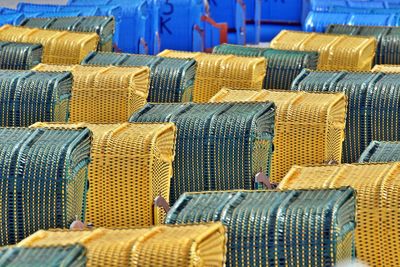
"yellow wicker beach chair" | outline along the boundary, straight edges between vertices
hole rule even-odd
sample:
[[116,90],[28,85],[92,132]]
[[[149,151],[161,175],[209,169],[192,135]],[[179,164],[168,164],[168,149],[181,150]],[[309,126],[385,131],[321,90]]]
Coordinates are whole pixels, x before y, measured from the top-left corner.
[[0,41],[22,42],[29,43],[40,43],[43,47],[42,62],[52,64],[79,64],[91,51],[95,51],[99,41],[99,36],[95,33],[81,33],[65,31],[44,30],[42,29],[21,27],[17,26],[5,25],[0,28]]
[[271,180],[274,182],[279,182],[293,165],[306,164],[319,164],[333,160],[337,162],[341,162],[342,149],[342,143],[344,139],[344,132],[347,100],[343,93],[313,93],[289,91],[285,90],[280,91],[264,90],[260,91],[242,90],[236,90],[224,88],[209,101],[212,102],[234,102],[238,101],[247,102],[274,102],[276,106],[274,145],[274,151],[272,159],[271,172]]
[[70,122],[107,123],[115,123],[126,122],[133,113],[143,107],[147,102],[147,98],[149,90],[149,79],[150,71],[148,67],[119,67],[113,66],[105,67],[70,65],[52,65],[40,64],[33,70],[40,71],[71,71],[74,77],[71,101],[70,112]]

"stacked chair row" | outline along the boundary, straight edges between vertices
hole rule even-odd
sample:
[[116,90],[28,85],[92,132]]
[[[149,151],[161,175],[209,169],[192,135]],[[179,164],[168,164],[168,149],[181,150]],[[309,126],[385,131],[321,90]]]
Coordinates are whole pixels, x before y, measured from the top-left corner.
[[111,66],[107,67],[95,66],[67,65],[50,65],[40,64],[34,68],[36,71],[43,72],[43,74],[57,72],[62,73],[67,71],[73,74],[72,96],[70,107],[70,122],[77,122],[100,123],[111,123],[126,122],[133,112],[137,111],[146,104],[148,95],[149,75],[150,71],[148,67],[119,67]]
[[[62,230],[40,231],[20,242],[14,250],[22,250],[29,251],[35,249],[39,251],[41,247],[64,246],[69,246],[79,243],[86,247],[87,266],[108,266],[112,267],[125,266],[161,266],[172,267],[201,266],[224,266],[226,260],[225,256],[226,250],[226,231],[224,227],[221,223],[213,223],[185,226],[160,226],[149,228],[111,229],[105,229],[99,228],[94,230],[74,231]],[[71,267],[79,266],[79,260],[75,263],[71,263]],[[76,257],[77,251],[74,252]]]
[[84,220],[85,210],[85,203],[87,187],[87,170],[90,156],[91,134],[88,129],[74,130],[54,130],[19,128],[0,128],[0,144],[1,150],[0,159],[2,163],[0,187],[2,198],[0,203],[1,209],[0,246],[16,243],[39,229],[58,228],[68,228],[76,216]]
[[236,101],[249,102],[272,102],[276,105],[275,118],[275,124],[273,144],[274,148],[272,159],[271,170],[267,170],[273,182],[279,183],[292,166],[296,164],[300,164],[305,165],[319,163],[327,163],[331,161],[341,162],[342,156],[342,145],[344,138],[344,133],[347,101],[344,93],[316,93],[270,90],[258,91],[223,89],[209,101],[214,102],[232,102]]
[[371,37],[365,37],[341,35],[311,33],[288,31],[281,31],[279,35],[272,40],[270,47],[275,49],[279,49],[299,51],[313,51],[319,53],[319,59],[317,68],[320,70],[344,70],[355,71],[370,70],[375,56],[376,44],[375,38]]
[[19,27],[9,25],[5,25],[0,28],[0,41],[5,42],[19,42],[39,44],[43,46],[42,63],[59,64],[79,64],[89,52],[96,50],[99,40],[99,36],[95,33],[80,33],[65,31],[44,30],[35,28]]
[[191,58],[195,59],[197,63],[196,76],[194,83],[193,94],[192,98],[193,102],[206,102],[220,90],[224,87],[257,89],[261,91],[266,73],[266,61],[264,57],[242,57],[230,55],[223,55],[194,52],[186,52],[169,50],[165,50],[158,55],[162,57],[179,58]]
[[372,36],[376,38],[377,42],[377,47],[375,59],[375,64],[400,64],[400,49],[399,45],[400,35],[400,29],[397,27],[386,27],[364,26],[338,25],[329,25],[326,30],[326,33],[333,34],[343,34],[359,36]]
[[228,243],[227,250],[227,266],[333,266],[340,262],[354,257],[355,206],[355,195],[353,190],[349,188],[330,190],[257,191],[232,191],[201,193],[189,193],[183,194],[172,208],[166,220],[166,224],[177,224],[215,222],[222,222],[227,228]]
[[395,73],[371,72],[327,72],[304,70],[293,83],[292,90],[316,92],[343,92],[347,95],[348,101],[348,106],[346,130],[343,152],[343,160],[348,163],[357,162],[361,154],[371,141],[375,140],[388,141],[395,141],[400,140],[398,128],[399,122],[398,120],[400,92],[398,86],[400,79],[400,75]]
[[171,182],[170,202],[174,203],[182,193],[187,192],[238,189],[250,189],[254,188],[252,177],[261,169],[265,171],[270,168],[274,128],[275,106],[271,103],[204,103],[200,104],[188,103],[186,104],[148,104],[130,118],[130,122],[143,123],[157,123],[172,122],[177,126],[176,149],[176,154],[173,167],[174,173]]
[[48,29],[52,30],[67,31],[78,32],[97,33],[100,38],[98,45],[98,50],[111,52],[113,50],[114,22],[114,17],[104,17],[98,16],[96,17],[65,17],[43,18],[28,18],[23,21],[20,25],[25,27],[32,28]]
[[151,102],[163,103],[180,102],[188,102],[192,100],[192,96],[197,64],[194,59],[172,58],[167,58],[155,56],[150,56],[133,54],[115,53],[92,52],[80,63],[83,65],[99,65],[132,66],[146,66],[150,68],[150,80],[148,101]]
[[380,141],[373,141],[364,151],[360,157],[359,163],[378,162],[395,162],[400,161],[400,142]]
[[267,68],[263,88],[268,89],[290,89],[291,84],[296,77],[304,68],[311,69],[316,69],[318,61],[318,52],[292,51],[267,48],[249,47],[236,45],[224,44],[219,46],[214,47],[213,52],[215,54],[228,54],[240,56],[255,57],[265,57],[267,64]]
[[29,70],[41,62],[43,50],[42,44],[19,43],[15,42],[0,42],[0,69],[17,70]]
[[31,266],[35,267],[40,266],[52,266],[75,267],[82,267],[86,266],[87,260],[86,251],[85,247],[79,244],[73,244],[75,245],[63,246],[55,246],[39,247],[27,248],[23,247],[5,248],[0,250],[0,266],[7,267],[14,267]]
[[[27,19],[54,19],[65,21],[66,25],[77,18],[92,19],[87,17],[101,16],[115,19],[115,34],[113,38],[113,49],[117,51],[145,54],[156,54],[165,49],[170,48],[194,51],[203,51],[228,40],[228,23],[216,23],[206,8],[205,4],[201,1],[184,0],[172,3],[165,1],[142,0],[133,2],[128,0],[70,0],[67,5],[45,4],[19,3],[16,10],[4,9],[0,10],[4,17],[0,18],[0,25],[5,24],[21,25]],[[244,39],[245,35],[238,31],[237,37]],[[107,52],[110,47],[108,38],[106,44]],[[41,26],[41,22],[33,26]],[[181,42],[176,42],[177,38]]]
[[59,129],[81,129],[86,127],[91,130],[93,137],[88,175],[90,186],[87,196],[86,220],[96,227],[123,227],[146,226],[162,223],[166,214],[160,209],[154,210],[152,206],[155,197],[161,196],[169,200],[170,181],[172,174],[172,163],[174,159],[176,128],[172,123],[152,123],[140,124],[136,123],[108,124],[89,124],[85,123],[73,124],[53,124],[37,123],[31,127],[36,128]]
[[318,189],[336,188],[343,186],[350,186],[357,191],[357,226],[355,231],[355,235],[357,258],[364,262],[370,266],[397,266],[400,264],[397,250],[400,240],[397,233],[400,231],[398,222],[400,214],[399,201],[400,165],[398,161],[394,163],[386,163],[322,166],[316,166],[304,167],[296,166],[291,169],[279,186],[280,189],[290,190],[307,189],[311,188]]
[[66,122],[69,118],[69,103],[71,95],[72,85],[72,75],[69,73],[56,73],[52,72],[46,73],[42,73],[34,71],[23,71],[1,70],[0,75],[1,84],[0,89],[0,100],[1,104],[0,121],[0,126],[26,127],[38,121],[42,121],[49,122],[53,121]]

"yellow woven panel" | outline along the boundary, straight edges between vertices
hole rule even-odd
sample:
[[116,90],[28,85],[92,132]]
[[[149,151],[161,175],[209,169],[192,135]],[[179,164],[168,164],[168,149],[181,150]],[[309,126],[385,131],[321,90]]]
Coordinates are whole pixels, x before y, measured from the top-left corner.
[[400,266],[400,223],[400,163],[386,163],[382,164],[365,164],[343,165],[308,167],[293,167],[285,177],[279,187],[280,189],[329,188],[337,188],[343,186],[350,186],[357,190],[357,217],[356,240],[357,257],[371,266]]
[[343,35],[337,35],[313,33],[290,31],[283,30],[271,42],[270,47],[276,49],[319,52],[318,70],[342,70],[359,71],[363,70],[368,71],[370,70],[374,59],[376,46],[376,41],[374,37],[359,37]]
[[215,223],[211,224],[204,224],[189,226],[161,226],[149,228],[125,229],[121,230],[103,229],[98,229],[91,231],[73,231],[61,230],[39,231],[20,242],[17,247],[42,247],[58,245],[69,245],[77,243],[84,245],[87,249],[88,266],[113,266],[117,267],[128,266],[147,266],[151,267],[158,266],[174,267],[201,266],[222,266],[225,264],[226,242],[225,229],[221,223]]
[[35,28],[29,28],[7,25],[5,25],[0,28],[0,41],[22,42],[29,43],[39,43],[43,45],[43,49],[42,62],[52,64],[78,64],[92,51],[96,50],[99,40],[99,36],[95,33],[81,33],[65,31],[61,31],[47,30]]
[[375,65],[372,70],[374,72],[394,73],[400,73],[400,65]]
[[159,54],[159,56],[167,57],[188,58],[194,58],[197,62],[196,76],[194,85],[193,96],[193,102],[208,102],[210,98],[216,94],[219,90],[226,86],[231,88],[240,89],[244,88],[262,90],[263,82],[266,72],[266,59],[263,57],[242,57],[230,55],[223,55],[194,52],[195,53],[166,50]]
[[276,107],[275,123],[274,150],[271,169],[271,181],[279,183],[293,165],[316,164],[320,164],[334,160],[341,163],[342,143],[344,139],[344,134],[346,111],[346,98],[344,94],[340,93],[333,94],[329,93],[313,93],[289,91],[265,90],[260,91],[242,90],[234,90],[224,88],[209,101],[212,102],[232,102],[236,101],[251,102],[257,101],[262,102],[270,101],[275,103]]
[[41,71],[71,71],[74,77],[70,109],[70,122],[109,123],[115,123],[126,122],[133,113],[141,108],[146,104],[149,90],[149,79],[150,69],[147,67],[114,67],[116,66],[104,67],[72,65],[67,66],[39,64],[34,70]]
[[93,223],[95,227],[123,227],[146,226],[162,223],[165,217],[164,213],[161,208],[153,210],[153,199],[160,194],[168,201],[170,192],[170,179],[172,175],[172,163],[174,159],[176,127],[171,123],[153,123],[93,124],[69,124],[37,123],[31,127],[70,128],[88,127],[93,133],[93,138],[91,156],[91,162],[89,166],[89,176],[90,186],[87,197],[86,221]]

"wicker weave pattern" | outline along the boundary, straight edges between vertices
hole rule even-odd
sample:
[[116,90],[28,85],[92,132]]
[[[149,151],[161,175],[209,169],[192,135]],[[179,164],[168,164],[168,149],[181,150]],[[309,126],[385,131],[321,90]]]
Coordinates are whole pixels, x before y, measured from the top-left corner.
[[342,34],[354,35],[363,36],[374,36],[377,40],[377,46],[375,60],[375,64],[400,64],[400,30],[396,27],[392,27],[384,26],[386,27],[376,26],[364,26],[342,25],[330,25],[326,31],[327,33]]
[[113,17],[99,17],[95,16],[91,17],[84,17],[81,16],[77,17],[67,17],[45,18],[29,18],[24,20],[20,25],[23,26],[33,28],[38,28],[55,30],[59,30],[79,32],[87,32],[96,33],[100,36],[99,48],[98,46],[99,51],[106,51],[111,52],[113,47],[112,44],[112,40],[113,38],[115,25]]
[[47,72],[52,71],[71,71],[74,78],[70,110],[70,122],[107,123],[114,123],[125,122],[129,119],[130,115],[144,106],[147,102],[149,78],[150,71],[148,67],[101,67],[89,66],[71,65],[67,66],[63,65],[51,65],[39,64],[34,70]]
[[353,71],[370,70],[375,56],[376,42],[375,38],[371,37],[357,37],[342,35],[334,35],[311,33],[288,31],[284,30],[272,40],[270,48],[303,51],[310,51],[319,52],[318,70],[348,70]]
[[28,70],[41,62],[42,54],[42,45],[38,44],[20,43],[10,42],[0,42],[0,69],[19,70]]
[[91,136],[88,129],[76,131],[15,128],[1,128],[0,133],[0,159],[2,163],[0,189],[2,196],[0,203],[0,216],[1,220],[0,231],[0,245],[13,244],[40,229],[45,229],[59,227],[67,227],[74,220],[76,215],[83,218],[86,193],[87,169],[89,159]]
[[17,245],[20,247],[30,247],[73,244],[78,242],[84,245],[87,249],[88,266],[113,266],[117,267],[124,266],[144,266],[148,267],[157,266],[175,267],[198,266],[223,266],[225,262],[226,245],[225,228],[219,223],[209,224],[189,226],[161,226],[150,228],[143,228],[119,230],[103,229],[97,229],[94,231],[40,231],[22,241]]
[[181,52],[170,50],[165,50],[159,54],[159,56],[177,58],[194,58],[197,62],[196,77],[193,90],[193,102],[206,102],[220,90],[224,87],[256,89],[261,90],[262,88],[266,72],[266,62],[265,58],[259,57],[255,58],[247,57],[241,57],[229,55],[223,55],[200,53]]
[[42,62],[52,64],[79,64],[84,57],[90,52],[96,50],[99,39],[98,35],[94,33],[79,33],[63,31],[59,31],[36,29],[22,27],[18,27],[9,25],[5,25],[0,28],[0,41],[35,43],[41,44],[43,47],[43,51]]
[[348,109],[346,131],[346,138],[344,144],[344,162],[357,162],[361,154],[372,140],[395,141],[400,140],[400,132],[398,131],[400,108],[400,92],[399,88],[400,78],[400,74],[392,74],[365,72],[317,72],[305,70],[293,83],[292,89],[306,91],[316,91],[345,92],[348,97]]
[[141,55],[118,53],[109,53],[91,52],[82,62],[83,65],[106,65],[129,66],[146,66],[150,68],[150,86],[148,100],[150,102],[160,103],[183,102],[188,102],[192,100],[192,94],[195,77],[196,67],[196,61],[193,59],[187,59],[165,58],[154,56]]
[[225,44],[214,47],[213,53],[218,54],[230,54],[239,56],[260,57],[265,57],[268,63],[267,65],[266,74],[263,87],[269,89],[290,89],[291,83],[304,68],[312,69],[316,69],[318,60],[318,53],[314,52],[292,51],[271,49],[269,48],[263,48],[251,47],[236,45]]
[[375,65],[372,70],[372,72],[376,72],[393,73],[400,73],[400,66],[398,65]]
[[72,83],[72,78],[71,74],[65,73],[40,73],[32,71],[18,71],[0,70],[0,126],[28,126],[35,122],[42,121],[52,122],[53,121],[66,122],[68,119],[68,105],[71,93]]
[[384,164],[364,164],[308,167],[293,167],[281,183],[279,189],[324,188],[336,188],[342,186],[350,186],[357,190],[357,217],[356,240],[357,257],[371,266],[399,266],[400,260],[398,248],[400,244],[399,234],[400,230],[399,220],[400,216],[399,202],[400,190],[400,163],[386,163]]
[[86,266],[86,251],[84,247],[80,245],[73,245],[69,246],[63,246],[28,248],[23,248],[17,247],[0,250],[0,266],[5,267],[38,267],[42,266],[63,267],[82,267]]
[[321,93],[292,92],[288,91],[260,91],[240,90],[222,89],[219,93],[212,98],[209,102],[232,102],[236,101],[251,102],[265,102],[270,101],[275,103],[276,107],[274,138],[274,151],[272,159],[271,172],[271,180],[275,182],[280,182],[289,169],[296,164],[309,164],[322,163],[334,160],[341,163],[342,147],[342,143],[344,139],[344,133],[346,110],[346,98],[344,94],[340,93],[333,94]]
[[177,128],[176,157],[174,163],[174,176],[171,182],[171,189],[170,202],[173,203],[184,192],[215,190],[244,189],[253,189],[252,179],[261,166],[263,170],[269,169],[272,151],[272,144],[274,121],[274,105],[270,103],[227,103],[217,104],[213,103],[201,104],[187,104],[149,104],[131,117],[130,122],[174,122]]
[[400,142],[375,141],[374,141],[370,143],[370,144],[365,150],[360,157],[359,161],[360,163],[375,162],[395,162],[400,161]]
[[153,212],[153,199],[160,194],[167,200],[169,197],[170,179],[172,175],[172,164],[174,157],[175,129],[173,123],[155,124],[134,124],[126,123],[117,125],[111,124],[50,124],[38,123],[32,127],[66,128],[75,129],[83,127],[89,128],[93,133],[93,143],[91,155],[92,160],[89,166],[90,189],[87,198],[87,210],[86,219],[97,227],[122,227],[149,226],[163,222],[165,215],[160,209]]
[[348,188],[338,190],[304,191],[283,191],[279,192],[267,191],[233,191],[183,194],[168,214],[167,224],[180,224],[219,221],[226,225],[228,230],[228,243],[227,266],[334,266],[336,262],[354,257],[354,242],[347,242],[354,240],[355,217],[355,195],[353,190]]

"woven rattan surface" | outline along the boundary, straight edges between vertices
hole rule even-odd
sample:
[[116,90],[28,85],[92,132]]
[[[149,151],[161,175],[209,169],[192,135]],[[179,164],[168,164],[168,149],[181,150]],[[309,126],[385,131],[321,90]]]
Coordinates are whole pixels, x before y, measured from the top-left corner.
[[305,70],[293,83],[292,90],[311,91],[345,92],[348,98],[348,108],[346,129],[343,160],[348,163],[357,162],[361,154],[372,140],[393,141],[400,140],[400,132],[398,131],[400,108],[400,74],[363,72],[320,72]]
[[85,17],[80,16],[78,17],[65,17],[43,18],[28,18],[24,20],[20,25],[23,26],[33,28],[38,28],[56,30],[61,30],[79,32],[87,32],[96,33],[100,36],[99,48],[98,46],[99,51],[106,51],[111,52],[113,47],[112,41],[114,34],[115,25],[113,17],[99,17],[101,16]]
[[91,52],[82,62],[83,65],[106,65],[129,66],[146,66],[150,68],[150,86],[148,100],[150,102],[162,103],[181,102],[187,102],[192,100],[192,95],[196,69],[196,61],[193,59],[188,59],[166,58],[155,56],[131,54],[117,53]]
[[173,168],[174,174],[171,184],[170,202],[174,203],[179,196],[185,192],[216,190],[243,189],[253,189],[252,181],[255,174],[259,172],[260,166],[264,171],[269,170],[272,151],[272,143],[274,123],[274,105],[270,103],[212,103],[198,104],[188,103],[186,104],[149,104],[131,117],[130,122],[174,122],[177,128],[176,154]]
[[72,75],[69,73],[43,73],[32,71],[22,71],[0,70],[0,126],[17,126],[15,127],[27,126],[39,121],[44,121],[51,122],[55,121],[60,122],[66,122],[68,119],[68,105],[71,94],[72,84]]
[[44,267],[42,266],[51,267],[82,267],[86,266],[86,249],[80,245],[71,245],[69,246],[38,247],[32,248],[27,248],[17,247],[0,249],[0,266],[5,267]]
[[330,25],[326,31],[327,33],[342,34],[354,35],[363,36],[374,36],[377,40],[377,46],[375,60],[375,64],[400,64],[400,31],[398,27],[380,26],[365,26],[343,25]]
[[35,66],[41,62],[42,54],[42,46],[39,44],[22,43],[10,42],[0,42],[0,69],[19,70],[28,70]]
[[0,190],[1,194],[0,209],[0,245],[12,244],[19,241],[38,230],[59,227],[67,227],[77,216],[83,219],[86,194],[87,170],[91,141],[91,133],[88,129],[74,130],[60,130],[13,128],[0,128],[0,160],[2,164],[0,170]]
[[372,70],[372,72],[376,72],[393,73],[400,73],[400,66],[398,65],[375,65]]
[[339,261],[354,258],[355,196],[353,189],[344,188],[336,190],[260,191],[235,191],[192,193],[183,194],[170,211],[167,218],[167,224],[177,224],[219,221],[227,226],[228,237],[227,266],[333,266]]
[[266,90],[260,91],[223,89],[209,101],[211,102],[230,102],[234,101],[251,102],[265,102],[270,101],[275,103],[276,107],[274,138],[274,152],[272,157],[271,172],[271,180],[275,182],[279,182],[293,165],[313,164],[317,163],[320,164],[333,160],[337,162],[341,162],[342,150],[342,145],[344,138],[344,133],[346,110],[346,96],[342,93],[337,93],[333,94],[325,93],[315,93],[284,91],[270,91]]
[[86,55],[90,52],[96,50],[99,40],[99,36],[94,33],[80,33],[64,31],[45,30],[41,29],[5,25],[0,28],[0,41],[35,43],[41,44],[43,48],[42,62],[52,64],[79,64]]
[[86,221],[93,223],[95,227],[124,227],[149,226],[163,222],[165,215],[160,209],[153,210],[153,201],[156,196],[160,195],[168,200],[169,198],[170,179],[172,175],[172,164],[174,157],[175,133],[175,127],[172,123],[154,124],[125,123],[121,124],[48,124],[38,123],[32,127],[67,128],[75,128],[87,127],[93,132],[93,144],[91,154],[92,161],[89,165],[89,172],[90,190],[88,191]]
[[150,228],[124,229],[119,230],[103,229],[97,229],[93,231],[65,231],[61,230],[49,231],[40,231],[22,241],[17,245],[20,247],[30,247],[73,244],[78,242],[87,248],[87,255],[88,261],[87,266],[146,266],[150,267],[159,266],[173,267],[202,266],[223,266],[225,262],[226,244],[225,228],[222,224],[218,223],[208,224],[188,226],[161,226]]
[[73,85],[70,109],[70,122],[107,123],[118,123],[128,121],[130,115],[144,106],[147,102],[149,78],[150,71],[148,67],[117,67],[113,66],[105,67],[90,66],[70,65],[53,65],[39,64],[34,70],[46,72],[53,71],[70,71],[73,75]]
[[324,34],[290,31],[282,30],[271,42],[270,48],[279,49],[303,51],[310,51],[319,52],[318,70],[335,70],[366,71],[370,70],[375,57],[376,41],[374,37],[358,37],[342,35]]
[[360,163],[375,162],[395,162],[400,161],[400,142],[377,141],[373,141],[364,151],[361,155],[359,161]]
[[356,245],[357,257],[370,266],[400,266],[400,253],[398,249],[400,245],[400,227],[399,223],[400,213],[399,201],[400,191],[400,163],[384,163],[382,164],[363,164],[305,167],[293,167],[281,183],[279,187],[282,189],[292,189],[313,188],[317,189],[326,188],[336,188],[342,186],[350,186],[357,190],[357,214]]
[[193,91],[193,102],[206,102],[220,90],[224,87],[256,89],[260,90],[262,89],[266,71],[266,61],[264,57],[242,57],[230,55],[223,55],[202,53],[194,52],[195,53],[169,50],[165,50],[159,54],[159,56],[177,58],[194,58],[197,62],[196,76]]
[[263,87],[269,89],[290,89],[291,83],[304,68],[312,69],[316,69],[318,60],[318,53],[314,52],[296,51],[280,50],[268,48],[249,47],[245,46],[227,44],[223,44],[215,47],[214,46],[213,53],[218,54],[231,54],[239,56],[260,57],[265,57],[267,61],[267,65],[266,74]]

